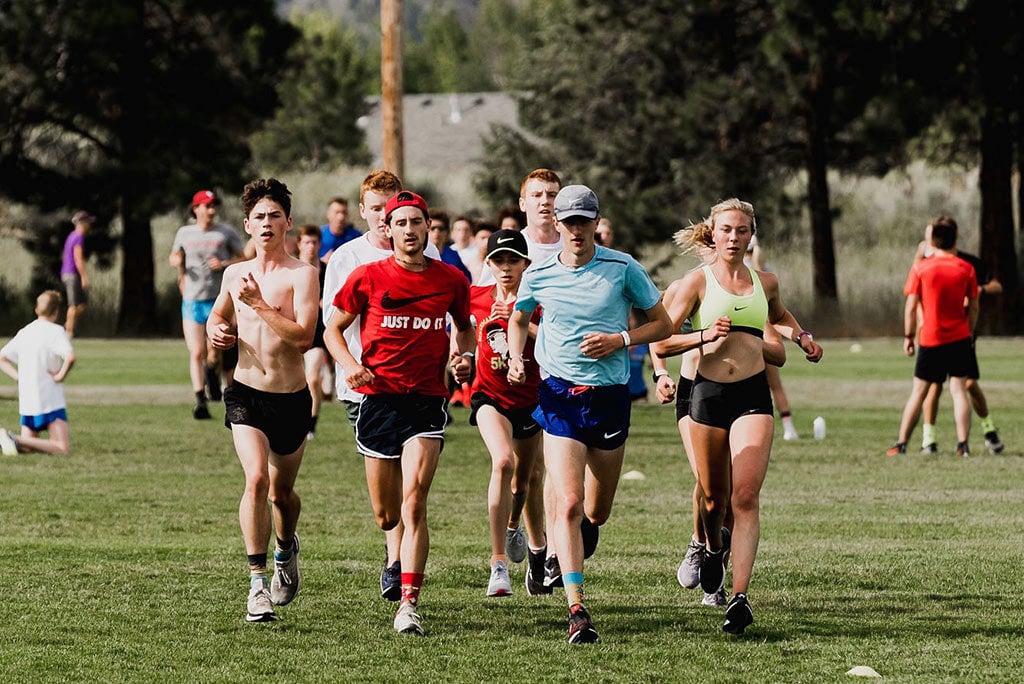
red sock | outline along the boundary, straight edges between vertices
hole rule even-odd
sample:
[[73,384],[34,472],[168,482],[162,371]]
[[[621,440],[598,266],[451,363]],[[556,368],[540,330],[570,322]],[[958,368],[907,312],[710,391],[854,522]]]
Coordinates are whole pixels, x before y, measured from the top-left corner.
[[424,573],[413,573],[401,572],[402,596],[402,601],[408,601],[414,605],[418,602],[418,598],[423,581]]

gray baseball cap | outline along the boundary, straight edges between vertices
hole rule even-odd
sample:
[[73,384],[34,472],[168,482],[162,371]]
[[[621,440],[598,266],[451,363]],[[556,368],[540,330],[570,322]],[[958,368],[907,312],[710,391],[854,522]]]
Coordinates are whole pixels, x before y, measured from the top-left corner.
[[570,217],[579,216],[590,219],[596,218],[599,212],[599,205],[597,196],[589,187],[582,185],[570,185],[562,188],[554,200],[554,211],[556,220],[561,221]]

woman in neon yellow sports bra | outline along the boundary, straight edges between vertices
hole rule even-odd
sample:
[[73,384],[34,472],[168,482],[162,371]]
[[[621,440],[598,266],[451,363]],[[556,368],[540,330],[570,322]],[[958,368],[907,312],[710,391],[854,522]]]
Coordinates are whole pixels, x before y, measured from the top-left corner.
[[[782,336],[798,345],[809,361],[816,362],[822,357],[822,349],[786,308],[781,299],[778,280],[774,274],[754,271],[743,264],[747,246],[757,226],[751,204],[734,198],[716,204],[705,221],[684,229],[683,244],[714,249],[714,258],[702,268],[691,271],[669,288],[674,296],[665,298],[675,331],[688,316],[694,325],[685,343],[701,351],[690,399],[690,436],[699,486],[700,514],[707,542],[700,568],[700,584],[705,593],[716,593],[724,586],[726,553],[730,547],[733,564],[733,597],[728,606],[723,630],[739,634],[754,620],[746,595],[759,539],[759,493],[767,470],[774,428],[773,409],[765,369],[763,336],[767,320]],[[731,536],[722,524],[731,502],[735,522]]]

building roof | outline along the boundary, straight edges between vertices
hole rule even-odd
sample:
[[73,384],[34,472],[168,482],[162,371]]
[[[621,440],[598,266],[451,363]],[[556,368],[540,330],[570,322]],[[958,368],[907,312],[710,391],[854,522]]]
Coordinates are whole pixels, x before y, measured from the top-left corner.
[[[491,124],[505,124],[518,129],[516,102],[510,94],[499,92],[480,92],[476,93],[404,95],[403,100],[403,121],[405,165],[408,170],[440,167],[454,168],[481,163],[483,155],[483,137],[490,133]],[[367,146],[373,156],[372,164],[376,167],[382,165],[382,116],[379,97],[372,97],[367,99],[370,106],[368,115],[361,119],[360,124],[365,129]]]

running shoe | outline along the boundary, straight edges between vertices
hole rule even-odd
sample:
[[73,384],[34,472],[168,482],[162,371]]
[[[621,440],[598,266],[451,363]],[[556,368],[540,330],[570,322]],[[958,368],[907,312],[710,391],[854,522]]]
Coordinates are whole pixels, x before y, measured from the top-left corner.
[[966,458],[970,456],[969,448],[967,442],[958,442],[956,448],[955,452],[955,456],[958,457]]
[[573,644],[595,643],[599,641],[598,634],[594,628],[589,615],[583,604],[576,604],[570,608],[568,620],[568,643]]
[[254,579],[251,584],[247,602],[247,609],[246,622],[267,622],[277,620],[272,601],[270,592],[266,580],[262,579]]
[[699,571],[706,551],[705,546],[692,537],[684,557],[677,570],[677,580],[682,587],[688,589],[694,589],[700,584]]
[[599,540],[600,528],[591,521],[585,514],[581,520],[581,532],[583,544],[583,555],[584,559],[590,558],[596,550]]
[[18,454],[18,447],[13,434],[6,429],[0,428],[0,450],[4,456],[13,456]]
[[906,442],[897,442],[887,450],[886,453],[887,456],[894,456],[901,455],[906,453]]
[[421,618],[415,611],[415,607],[410,601],[403,601],[400,605],[394,619],[394,628],[396,632],[408,634],[414,634],[418,636],[424,636],[424,631],[421,624]]
[[193,417],[197,420],[205,420],[212,418],[206,403],[197,403],[192,409]]
[[747,626],[754,622],[752,610],[745,594],[743,593],[737,593],[728,604],[725,620],[723,624],[723,631],[733,634],[742,634]]
[[317,434],[313,431],[308,431],[306,437],[307,442],[315,440]]
[[[552,588],[544,585],[543,580],[545,572],[544,552],[536,553],[530,551],[525,579],[525,585],[528,596],[548,595],[552,594]],[[540,577],[541,581],[536,581],[533,577]]]
[[286,605],[293,600],[300,587],[299,554],[300,550],[299,543],[299,537],[295,533],[293,546],[291,555],[286,560],[278,560],[276,550],[274,561],[275,571],[270,586],[271,598],[274,604],[280,606]]
[[724,589],[722,589],[717,592],[712,594],[709,593],[705,593],[701,602],[701,605],[705,606],[718,607],[726,606],[728,602]]
[[998,433],[994,430],[993,430],[984,434],[985,445],[992,454],[999,454],[1004,450],[1005,446],[999,438]]
[[523,526],[519,525],[516,529],[506,529],[505,546],[506,554],[511,561],[515,563],[519,563],[523,561],[527,554],[527,541],[525,532]]
[[380,589],[382,598],[389,601],[399,601],[401,598],[401,567],[400,560],[396,560],[391,566],[387,566],[387,553],[380,578]]
[[933,442],[927,445],[924,445],[921,450],[921,454],[926,455],[934,455],[938,453],[937,444]]
[[556,555],[552,555],[545,559],[544,568],[544,586],[550,589],[564,586],[559,563]]
[[716,593],[723,588],[725,579],[727,558],[726,554],[730,546],[730,531],[726,528],[721,528],[722,547],[717,552],[706,551],[699,570],[700,585],[705,593]]
[[487,596],[492,597],[502,597],[512,595],[511,583],[507,566],[505,562],[499,560],[495,562],[491,569],[490,579],[488,585],[487,592]]
[[795,441],[799,440],[799,435],[795,429],[791,427],[785,427],[783,437],[784,441]]

